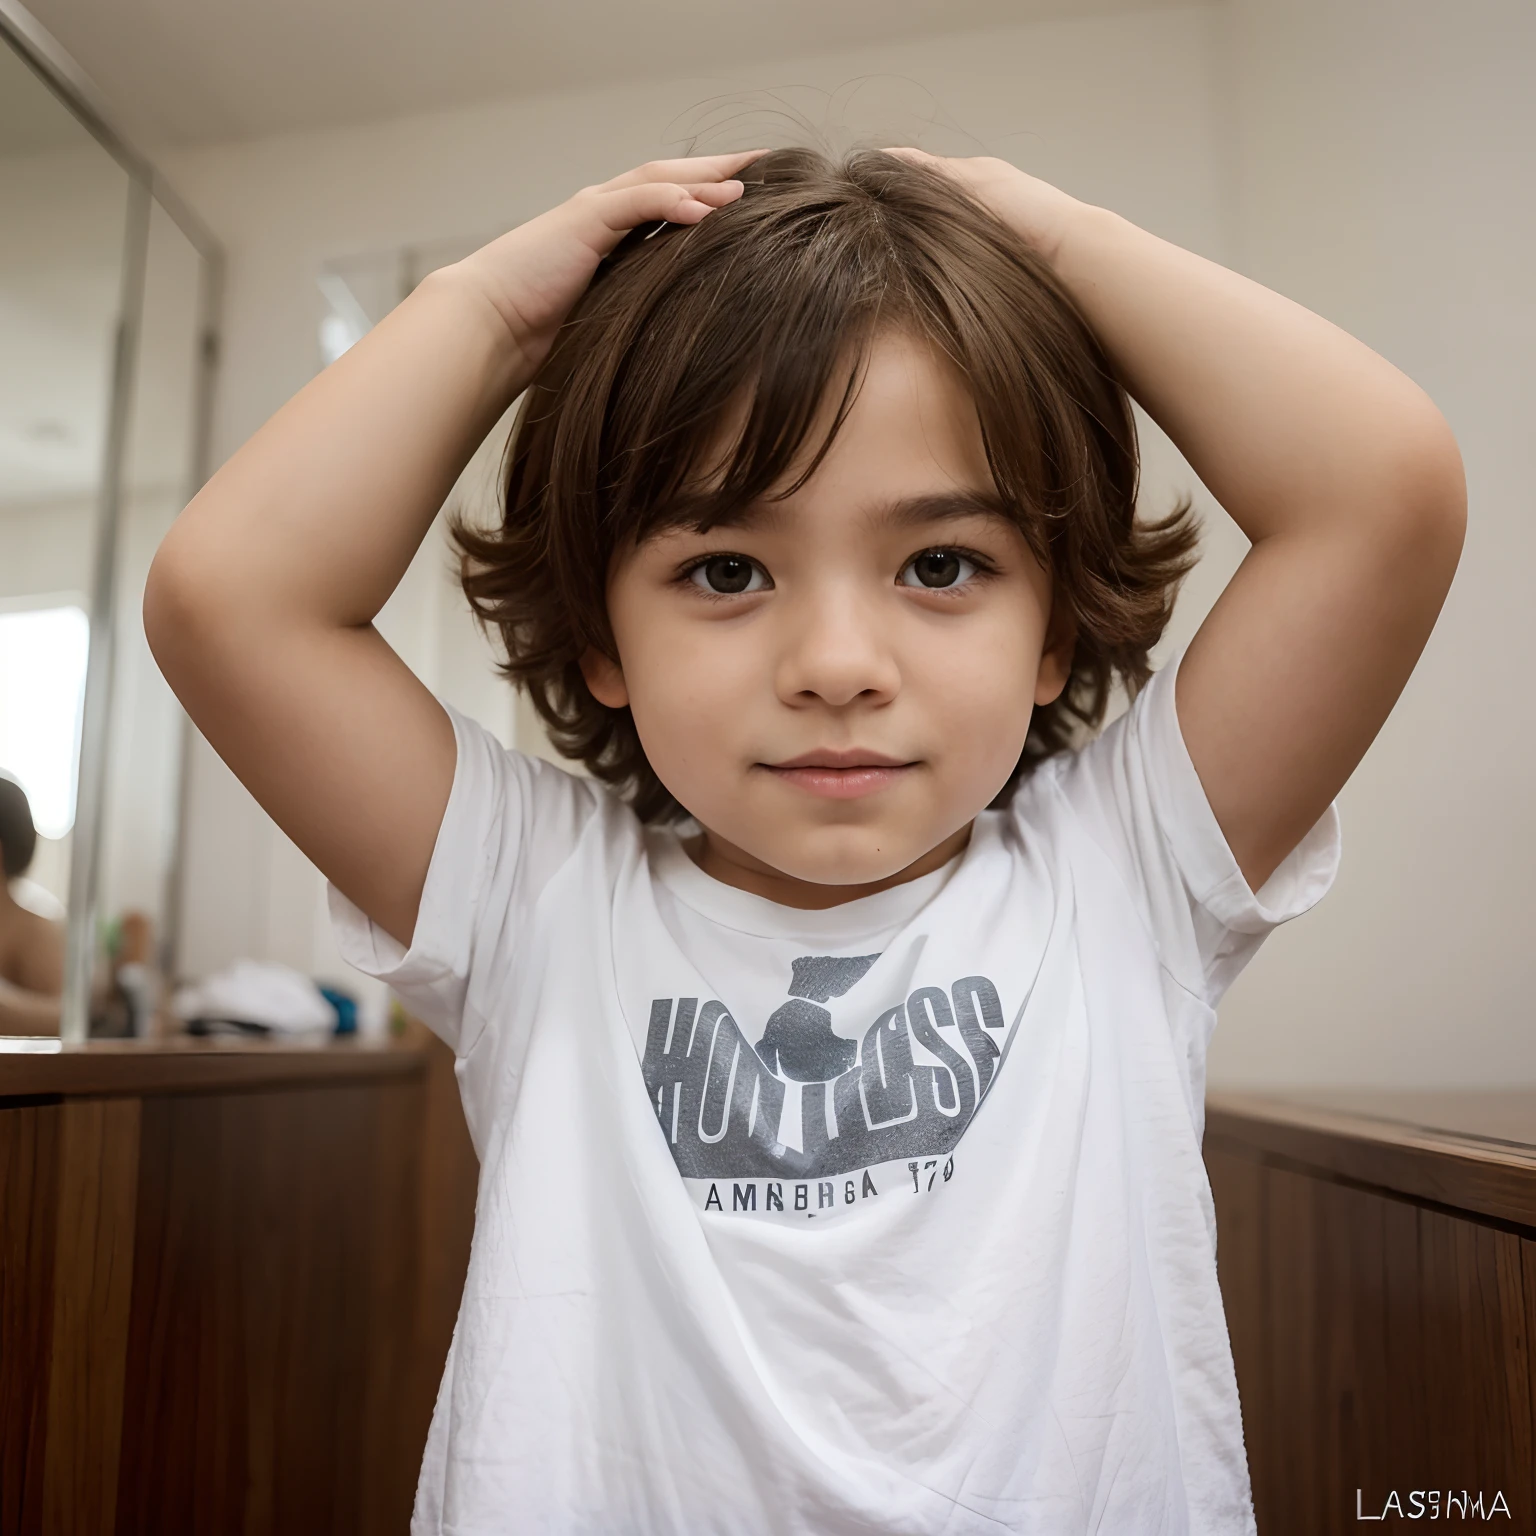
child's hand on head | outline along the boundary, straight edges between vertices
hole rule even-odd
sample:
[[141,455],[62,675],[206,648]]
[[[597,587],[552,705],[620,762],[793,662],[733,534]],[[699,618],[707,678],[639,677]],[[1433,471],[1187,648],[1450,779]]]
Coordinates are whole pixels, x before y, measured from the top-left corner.
[[1084,204],[1058,188],[1024,172],[1005,160],[993,157],[952,158],[936,156],[912,147],[897,147],[886,152],[914,164],[923,165],[951,176],[1027,241],[1045,260],[1054,261],[1069,222]]
[[684,225],[697,223],[714,209],[740,198],[744,185],[733,177],[763,152],[755,151],[651,162],[604,183],[582,189],[564,203],[515,228],[446,271],[488,300],[505,323],[528,374],[542,361],[561,323],[591,280],[601,260],[636,226],[661,221]]

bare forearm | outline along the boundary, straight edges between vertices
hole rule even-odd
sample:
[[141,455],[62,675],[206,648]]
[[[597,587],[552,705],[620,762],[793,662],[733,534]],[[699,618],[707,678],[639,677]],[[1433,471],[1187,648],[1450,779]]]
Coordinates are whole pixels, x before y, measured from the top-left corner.
[[150,589],[174,583],[183,602],[191,595],[214,614],[231,604],[344,627],[365,624],[375,616],[401,578],[458,473],[522,384],[517,352],[493,309],[451,278],[435,274],[361,341],[284,406],[212,479],[179,520],[158,555]]
[[1305,527],[1404,512],[1420,490],[1430,502],[1459,477],[1459,457],[1448,427],[1426,394],[1410,379],[1347,332],[1262,285],[1159,238],[1106,209],[1082,205],[1066,226],[1054,264],[1130,392],[1176,444],[1216,498],[1254,542]]

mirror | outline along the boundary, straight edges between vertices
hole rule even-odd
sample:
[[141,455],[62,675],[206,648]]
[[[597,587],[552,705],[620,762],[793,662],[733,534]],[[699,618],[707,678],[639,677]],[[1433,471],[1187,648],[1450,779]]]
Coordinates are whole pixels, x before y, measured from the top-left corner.
[[182,770],[187,722],[149,655],[139,610],[153,550],[197,484],[209,395],[216,248],[141,161],[121,144],[24,45],[10,38],[0,49],[0,830],[6,876],[0,887],[0,1037],[149,1034],[174,959]]
[[202,334],[210,273],[201,254],[160,204],[149,207],[142,293],[132,383],[132,413],[125,439],[116,534],[112,611],[112,688],[102,773],[102,816],[96,900],[99,945],[114,986],[93,1005],[93,1033],[147,1035],[165,990],[162,979],[175,976],[178,857],[187,719],[151,656],[142,626],[142,592],[154,551],[195,488],[205,364]]
[[131,178],[19,56],[0,48],[0,779],[0,825],[5,828],[6,890],[0,893],[0,1031],[15,1034],[56,1032],[78,805],[78,781],[94,569],[103,507],[115,345],[121,308]]

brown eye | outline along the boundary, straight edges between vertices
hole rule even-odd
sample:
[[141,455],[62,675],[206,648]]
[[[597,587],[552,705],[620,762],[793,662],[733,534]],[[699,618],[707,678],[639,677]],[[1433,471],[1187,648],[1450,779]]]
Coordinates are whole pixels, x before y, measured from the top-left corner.
[[768,585],[765,575],[755,563],[744,557],[732,555],[719,555],[705,560],[691,570],[689,576],[695,585],[715,594],[732,595],[765,589]]
[[913,558],[901,573],[903,585],[939,589],[957,586],[975,573],[976,565],[955,551],[946,549],[931,549],[923,552]]

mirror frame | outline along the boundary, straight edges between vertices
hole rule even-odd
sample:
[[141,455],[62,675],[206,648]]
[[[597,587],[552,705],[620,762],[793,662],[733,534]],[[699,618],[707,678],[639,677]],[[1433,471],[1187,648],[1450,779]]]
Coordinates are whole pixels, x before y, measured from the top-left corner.
[[[82,1043],[89,1035],[90,991],[95,962],[109,728],[114,680],[113,630],[124,468],[140,333],[152,204],[158,203],[203,260],[198,309],[191,458],[183,506],[207,479],[224,262],[220,243],[118,130],[90,79],[18,0],[0,0],[0,41],[10,46],[129,176],[129,191],[118,319],[113,349],[107,431],[98,490],[90,594],[88,659],[76,783],[76,817],[71,850],[60,1039],[65,1043]],[[167,867],[160,944],[162,970],[173,973],[180,924],[187,785],[192,739],[185,712],[177,712],[179,796]]]

